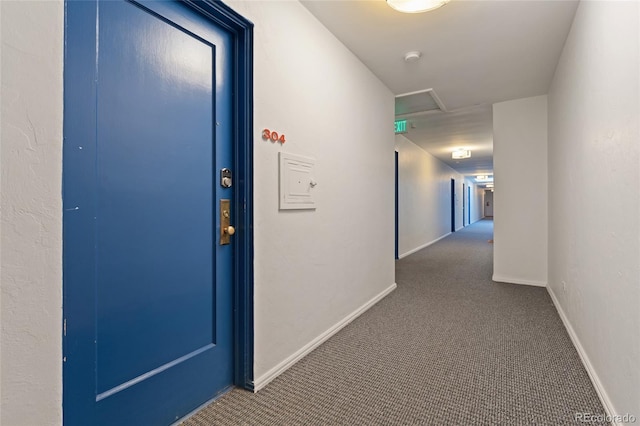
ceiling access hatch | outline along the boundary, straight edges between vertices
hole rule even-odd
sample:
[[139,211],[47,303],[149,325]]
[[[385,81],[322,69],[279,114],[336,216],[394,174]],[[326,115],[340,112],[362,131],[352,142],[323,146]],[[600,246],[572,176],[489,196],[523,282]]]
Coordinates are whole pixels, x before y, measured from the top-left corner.
[[432,112],[439,111],[446,111],[446,109],[438,97],[433,89],[428,89],[419,91],[398,95],[395,98],[395,117],[408,117],[421,115]]

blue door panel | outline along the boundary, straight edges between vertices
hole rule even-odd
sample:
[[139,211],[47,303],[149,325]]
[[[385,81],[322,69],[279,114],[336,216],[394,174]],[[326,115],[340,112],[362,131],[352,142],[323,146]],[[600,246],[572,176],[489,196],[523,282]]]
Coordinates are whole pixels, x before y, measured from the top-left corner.
[[[215,315],[213,288],[213,151],[213,47],[187,34],[137,6],[119,2],[104,2],[100,9],[101,28],[98,67],[98,161],[97,274],[98,393],[103,392],[214,342],[213,322]],[[190,63],[183,57],[193,56]]]
[[233,77],[231,36],[188,7],[174,2],[68,1],[66,11],[64,183],[64,247],[65,313],[64,424],[170,424],[229,387],[233,381],[232,264],[233,245],[219,246],[219,199],[233,199],[233,190],[220,188],[217,172],[221,167],[232,167],[232,93]]

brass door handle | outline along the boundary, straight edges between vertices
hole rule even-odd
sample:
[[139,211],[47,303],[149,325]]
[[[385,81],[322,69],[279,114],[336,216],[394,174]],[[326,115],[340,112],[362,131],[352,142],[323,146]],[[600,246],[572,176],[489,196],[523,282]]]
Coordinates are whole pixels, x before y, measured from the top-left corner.
[[234,227],[230,224],[231,218],[231,204],[229,199],[220,199],[220,245],[226,245],[230,244],[230,236],[234,235],[236,231]]

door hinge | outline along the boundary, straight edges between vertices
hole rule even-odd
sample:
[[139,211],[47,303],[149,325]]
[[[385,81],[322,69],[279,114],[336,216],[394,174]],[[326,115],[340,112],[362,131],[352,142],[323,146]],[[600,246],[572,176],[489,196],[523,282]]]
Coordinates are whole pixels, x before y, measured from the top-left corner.
[[63,321],[63,336],[65,336],[66,338],[67,332],[67,322],[66,317]]

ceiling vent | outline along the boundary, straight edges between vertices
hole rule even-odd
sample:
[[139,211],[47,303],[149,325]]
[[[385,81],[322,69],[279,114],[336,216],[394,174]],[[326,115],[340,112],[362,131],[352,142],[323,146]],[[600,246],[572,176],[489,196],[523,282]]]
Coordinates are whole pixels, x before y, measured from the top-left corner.
[[438,97],[433,89],[428,89],[419,91],[398,95],[395,98],[395,117],[410,117],[417,116],[436,111],[446,111],[446,109]]

